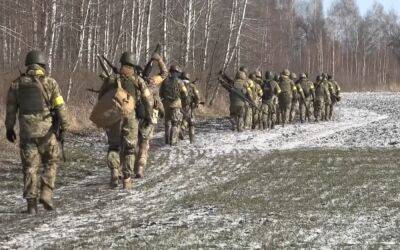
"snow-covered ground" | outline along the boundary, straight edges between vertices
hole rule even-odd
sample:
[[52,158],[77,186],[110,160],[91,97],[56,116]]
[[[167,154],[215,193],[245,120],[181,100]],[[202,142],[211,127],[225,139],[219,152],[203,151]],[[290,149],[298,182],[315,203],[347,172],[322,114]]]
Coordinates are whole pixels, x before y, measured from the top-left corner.
[[[223,195],[225,186],[235,182],[243,186],[242,180],[260,170],[260,176],[254,176],[253,182],[262,175],[262,166],[289,165],[287,171],[300,163],[293,159],[282,159],[275,154],[303,150],[310,151],[352,149],[381,149],[390,150],[400,147],[399,139],[400,127],[400,95],[385,93],[347,93],[337,109],[334,121],[317,123],[291,125],[271,131],[250,131],[238,134],[230,131],[228,121],[224,119],[199,122],[197,141],[193,146],[183,141],[179,147],[163,147],[161,132],[156,135],[152,157],[146,178],[136,182],[134,191],[108,190],[108,171],[104,165],[103,159],[106,150],[103,137],[70,138],[68,146],[81,154],[68,165],[60,168],[60,173],[70,171],[61,177],[61,187],[56,190],[55,198],[59,209],[47,215],[43,210],[37,218],[18,213],[26,206],[20,195],[20,189],[9,188],[8,183],[14,182],[18,173],[0,173],[5,181],[0,187],[3,200],[0,204],[0,248],[69,248],[75,246],[83,248],[114,247],[148,247],[155,243],[166,247],[191,247],[260,248],[273,241],[276,246],[294,246],[312,240],[320,246],[334,247],[344,241],[349,244],[362,234],[363,230],[353,229],[357,236],[349,230],[344,238],[334,229],[326,231],[324,227],[310,229],[301,227],[294,238],[275,242],[273,234],[266,233],[269,237],[262,241],[253,237],[257,232],[256,224],[279,223],[280,218],[273,215],[266,215],[255,222],[251,212],[224,212],[225,205],[216,205],[212,202],[198,203],[202,196],[214,192]],[[240,199],[242,194],[229,188],[228,192],[233,200]],[[361,227],[370,225],[368,219],[360,217],[355,223]],[[249,195],[256,197],[269,196],[267,189]],[[332,217],[325,223],[333,225],[345,217],[339,215],[336,219]],[[88,178],[79,173],[78,167],[85,170]],[[381,220],[378,213],[374,211],[375,220]],[[16,163],[10,170],[14,171],[20,167]],[[0,161],[0,167],[10,161]],[[291,181],[282,177],[281,182]],[[266,164],[270,155],[272,160]],[[243,226],[246,221],[251,225]]]

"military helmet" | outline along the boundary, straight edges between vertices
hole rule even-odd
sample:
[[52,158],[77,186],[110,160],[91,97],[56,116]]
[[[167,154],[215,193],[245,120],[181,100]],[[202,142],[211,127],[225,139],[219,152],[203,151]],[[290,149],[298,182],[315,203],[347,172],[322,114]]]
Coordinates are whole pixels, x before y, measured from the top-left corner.
[[275,81],[278,82],[281,80],[281,76],[278,74],[276,74],[274,78]]
[[189,73],[185,72],[183,72],[182,75],[182,79],[185,80],[190,80],[191,77]]
[[262,78],[262,75],[260,71],[258,70],[257,69],[254,73],[256,78]]
[[135,67],[135,61],[134,54],[130,52],[125,52],[121,55],[120,60],[121,65],[128,65],[134,67]]
[[241,66],[239,69],[239,71],[244,72],[246,75],[247,77],[248,73],[248,68],[244,66]]
[[326,79],[327,78],[327,74],[326,73],[322,73],[321,75],[323,79]]
[[300,76],[301,79],[307,78],[307,75],[305,73],[301,73]]
[[171,65],[169,70],[172,74],[174,72],[181,73],[182,72],[181,67],[180,69],[179,65],[174,64],[172,65]]
[[293,80],[297,79],[297,74],[293,72],[290,74],[290,78]]
[[289,78],[290,75],[290,71],[288,69],[284,69],[286,70],[283,70],[282,75],[284,76],[288,76]]
[[270,71],[266,71],[265,76],[266,79],[273,79],[274,77],[274,73]]
[[34,64],[38,64],[42,66],[46,66],[47,64],[47,59],[43,52],[36,50],[31,50],[26,56],[25,62],[25,66],[28,66]]
[[323,79],[322,75],[318,75],[316,79],[317,82],[324,80]]
[[246,73],[244,71],[240,71],[240,69],[237,73],[235,78],[238,79],[245,80],[247,77]]
[[333,76],[328,74],[327,78],[329,79],[327,80],[332,80],[333,78]]
[[254,73],[250,73],[249,77],[251,80],[255,80],[256,76],[256,74]]

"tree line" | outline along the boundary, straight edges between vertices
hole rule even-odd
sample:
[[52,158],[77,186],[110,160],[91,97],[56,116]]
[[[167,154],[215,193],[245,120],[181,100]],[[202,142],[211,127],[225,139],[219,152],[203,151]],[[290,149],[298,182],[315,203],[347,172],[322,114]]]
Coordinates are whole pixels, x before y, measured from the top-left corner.
[[207,102],[212,102],[219,94],[215,76],[221,70],[233,73],[240,65],[246,65],[251,69],[279,71],[285,68],[298,72],[307,72],[311,76],[324,72],[330,72],[348,90],[388,90],[399,86],[400,26],[397,13],[385,10],[378,2],[362,17],[355,0],[335,0],[324,14],[323,0],[117,0],[3,0],[0,4],[0,71],[5,74],[16,71],[23,63],[26,52],[32,49],[39,49],[45,51],[49,59],[49,71],[62,79],[61,85],[68,100],[74,99],[83,86],[90,85],[91,81],[82,79],[82,75],[92,76],[101,70],[96,58],[97,53],[103,55],[116,62],[123,51],[131,51],[135,53],[137,62],[143,65],[150,57],[157,44],[161,45],[162,55],[168,64],[176,63],[181,65],[194,76],[201,79],[201,86]]

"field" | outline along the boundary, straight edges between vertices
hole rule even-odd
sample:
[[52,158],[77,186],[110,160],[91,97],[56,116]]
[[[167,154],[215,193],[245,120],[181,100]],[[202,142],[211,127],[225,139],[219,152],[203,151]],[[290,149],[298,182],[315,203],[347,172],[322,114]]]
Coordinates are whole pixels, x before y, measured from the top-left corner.
[[152,154],[146,178],[135,182],[135,187],[130,193],[120,189],[112,190],[108,189],[109,173],[104,161],[106,150],[104,135],[96,132],[83,136],[69,136],[66,145],[69,161],[60,167],[55,195],[56,211],[47,214],[42,208],[36,217],[21,213],[25,208],[25,203],[21,196],[22,176],[18,155],[7,150],[0,153],[0,219],[0,249],[23,248],[152,248],[156,246],[163,248],[206,248],[251,249],[296,247],[313,248],[337,248],[346,247],[397,248],[400,243],[400,198],[399,193],[400,95],[385,93],[346,93],[336,113],[335,121],[315,124],[297,124],[267,132],[247,132],[240,134],[229,131],[229,123],[226,118],[200,120],[198,126],[198,139],[195,146],[183,141],[179,147],[164,147],[163,142],[163,132],[158,132],[152,144]]

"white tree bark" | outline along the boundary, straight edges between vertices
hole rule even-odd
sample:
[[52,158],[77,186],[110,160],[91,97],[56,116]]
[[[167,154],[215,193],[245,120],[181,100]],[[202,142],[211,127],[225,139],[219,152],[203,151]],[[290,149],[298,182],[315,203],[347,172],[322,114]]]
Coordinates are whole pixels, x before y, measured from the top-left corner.
[[152,0],[148,0],[147,13],[146,12],[147,16],[146,31],[146,44],[145,48],[146,56],[146,61],[149,61],[151,55],[150,54],[150,39],[151,23],[152,5]]

